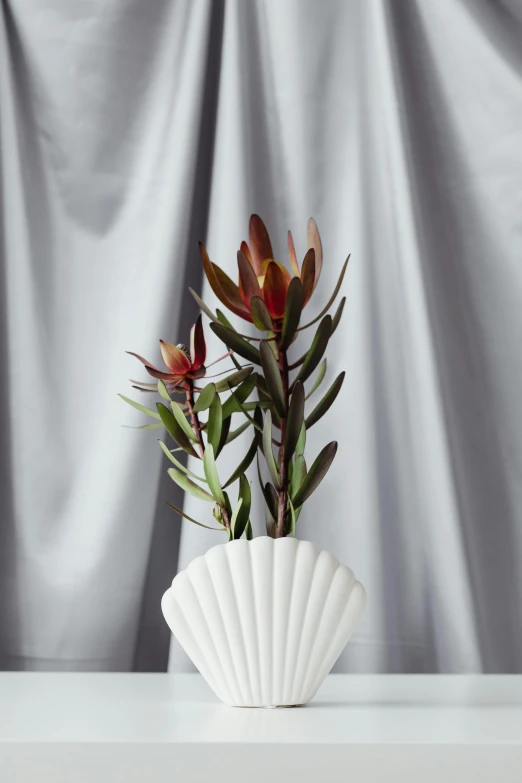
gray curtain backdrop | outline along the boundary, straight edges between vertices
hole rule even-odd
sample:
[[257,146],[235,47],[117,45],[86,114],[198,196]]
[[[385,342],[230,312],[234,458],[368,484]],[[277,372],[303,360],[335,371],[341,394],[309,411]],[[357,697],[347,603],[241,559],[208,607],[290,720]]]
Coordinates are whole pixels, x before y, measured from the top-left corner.
[[[290,227],[303,257],[307,217],[314,215],[322,233],[326,263],[312,314],[325,304],[347,253],[353,253],[344,288],[347,298],[344,319],[330,346],[328,378],[347,368],[347,379],[336,405],[309,436],[311,455],[335,437],[341,444],[333,469],[299,518],[299,534],[332,551],[354,569],[369,591],[369,608],[336,668],[343,671],[522,672],[522,220],[522,8],[518,0],[63,0],[10,0],[2,5],[0,39],[2,219],[0,429],[0,667],[20,669],[166,670],[171,640],[158,604],[175,571],[221,538],[179,521],[164,501],[182,502],[166,474],[156,434],[121,427],[144,423],[116,394],[129,392],[128,379],[146,377],[127,349],[158,360],[158,338],[184,342],[197,311],[185,289],[194,285],[216,304],[202,278],[196,240],[206,240],[212,258],[235,277],[235,254],[252,211],[263,215],[282,260]],[[191,666],[173,642],[169,668],[185,670]],[[222,460],[224,475],[246,443]],[[188,500],[185,508],[201,518],[207,510]]]

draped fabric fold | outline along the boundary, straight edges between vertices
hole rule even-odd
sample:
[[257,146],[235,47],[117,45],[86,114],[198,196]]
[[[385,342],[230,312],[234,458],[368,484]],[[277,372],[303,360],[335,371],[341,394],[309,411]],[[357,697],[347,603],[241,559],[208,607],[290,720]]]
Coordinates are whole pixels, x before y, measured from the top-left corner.
[[[169,641],[158,600],[177,570],[221,538],[175,518],[163,501],[183,502],[167,478],[154,432],[128,430],[144,421],[117,398],[143,370],[126,350],[159,360],[158,338],[183,343],[197,311],[186,293],[189,283],[214,307],[217,303],[202,278],[196,242],[203,239],[213,260],[236,277],[236,253],[252,211],[263,215],[279,261],[285,259],[288,228],[303,258],[308,216],[315,216],[324,242],[324,266],[319,287],[306,312],[313,316],[327,301],[346,255],[352,254],[344,287],[347,298],[343,319],[328,350],[328,381],[347,368],[347,378],[334,408],[308,434],[311,457],[333,438],[341,444],[329,476],[308,502],[299,520],[299,535],[335,553],[364,583],[370,596],[365,616],[337,665],[339,671],[522,671],[522,420],[519,414],[522,385],[522,225],[522,14],[517,0],[403,0],[179,0],[6,1],[0,13],[0,130],[2,187],[0,381],[0,668],[114,669],[166,669]],[[227,476],[249,445],[245,435],[220,456],[219,469]],[[170,669],[187,670],[190,664],[174,640],[170,653]],[[209,509],[189,497],[186,512],[200,519]],[[264,532],[260,497],[254,500],[256,534]],[[224,352],[207,328],[208,354]]]

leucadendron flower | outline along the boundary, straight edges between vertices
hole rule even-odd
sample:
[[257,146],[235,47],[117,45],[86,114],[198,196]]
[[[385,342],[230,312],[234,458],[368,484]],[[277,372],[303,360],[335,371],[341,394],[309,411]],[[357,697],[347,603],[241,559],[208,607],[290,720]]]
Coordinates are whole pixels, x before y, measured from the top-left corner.
[[[190,338],[190,350],[183,344],[176,345],[160,340],[160,350],[167,372],[158,368],[141,356],[133,352],[127,352],[140,360],[144,365],[146,370],[151,376],[164,382],[169,391],[177,387],[187,387],[187,382],[203,377],[206,372],[205,364],[206,356],[206,346],[202,324],[201,314],[191,329]],[[138,384],[143,391],[148,391],[150,387],[157,388],[157,384]]]
[[257,296],[265,305],[275,331],[280,330],[284,313],[288,289],[293,278],[297,277],[301,282],[303,290],[303,308],[309,300],[318,282],[322,266],[322,246],[318,229],[313,217],[308,221],[308,249],[301,266],[299,267],[292,235],[288,231],[288,250],[291,269],[293,274],[282,264],[275,259],[267,229],[259,216],[254,214],[250,217],[249,230],[249,244],[243,240],[237,255],[238,265],[238,284],[234,283],[223,270],[211,261],[203,244],[199,245],[205,273],[213,292],[228,309],[245,320],[251,322],[255,321],[252,311],[252,299]]

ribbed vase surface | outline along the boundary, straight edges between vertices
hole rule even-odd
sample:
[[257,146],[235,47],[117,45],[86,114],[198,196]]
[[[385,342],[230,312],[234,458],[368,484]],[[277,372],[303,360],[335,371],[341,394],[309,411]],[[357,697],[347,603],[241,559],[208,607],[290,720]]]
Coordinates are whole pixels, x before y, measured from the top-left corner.
[[184,571],[177,574],[162,600],[162,609],[167,623],[190,658],[219,698],[228,705],[247,707],[287,706],[305,704],[312,698],[345,646],[365,607],[367,592],[351,571],[327,551],[317,549],[312,543],[291,538],[258,537],[250,541],[242,539],[213,547],[205,555],[195,558]]

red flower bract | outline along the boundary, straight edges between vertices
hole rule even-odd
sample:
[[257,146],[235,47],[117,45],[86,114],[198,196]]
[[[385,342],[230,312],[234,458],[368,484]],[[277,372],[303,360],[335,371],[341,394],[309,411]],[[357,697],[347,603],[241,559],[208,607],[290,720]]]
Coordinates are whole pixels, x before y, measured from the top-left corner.
[[[168,372],[166,372],[156,367],[143,357],[133,352],[127,352],[137,358],[144,364],[147,371],[154,378],[163,380],[166,386],[171,389],[180,386],[186,386],[186,381],[204,377],[206,370],[204,364],[206,357],[206,346],[202,324],[201,314],[191,329],[190,340],[190,351],[183,345],[176,346],[160,339],[160,351]],[[144,391],[156,390],[157,384],[137,384]]]
[[[258,296],[263,300],[273,321],[274,329],[280,330],[285,307],[287,292],[292,276],[285,266],[275,260],[268,232],[261,218],[255,214],[250,217],[249,230],[249,244],[243,241],[238,252],[238,266],[239,278],[237,286],[220,267],[211,262],[205,247],[200,243],[200,251],[206,276],[213,291],[218,298],[229,310],[245,320],[252,322],[250,307],[252,296]],[[301,280],[304,296],[304,305],[308,302],[318,282],[322,266],[322,244],[315,220],[311,217],[308,224],[308,249],[300,269],[298,264],[292,235],[288,231],[288,251],[293,275]]]

